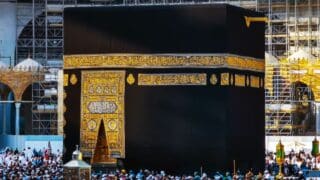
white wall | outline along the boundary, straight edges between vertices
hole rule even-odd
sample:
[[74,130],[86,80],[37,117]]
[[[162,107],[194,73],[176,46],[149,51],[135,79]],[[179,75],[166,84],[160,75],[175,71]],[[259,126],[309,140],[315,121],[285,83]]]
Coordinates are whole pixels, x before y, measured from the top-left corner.
[[[276,150],[276,146],[278,143],[280,139],[284,147],[285,152],[288,152],[292,150],[293,149],[296,151],[302,150],[302,149],[306,152],[310,153],[312,148],[312,141],[314,140],[314,136],[266,136],[266,151],[271,152],[275,152]],[[320,136],[317,136],[317,139],[320,140]]]
[[[10,57],[12,62],[13,61],[15,57],[15,53],[16,33],[16,8],[15,3],[5,2],[0,2],[0,57]],[[0,58],[0,61],[2,61],[7,64],[10,65],[10,59],[6,58]]]
[[32,149],[41,150],[48,147],[48,142],[50,141],[52,152],[56,153],[58,149],[61,153],[63,150],[63,136],[55,135],[0,135],[0,150],[5,147],[9,147],[13,149],[23,150],[25,148],[29,147]]
[[52,136],[48,135],[30,136],[32,135],[28,136],[25,136],[25,142],[24,146],[25,148],[29,147],[32,149],[40,150],[47,149],[48,147],[48,142],[50,141],[51,146],[52,150],[53,153],[57,153],[58,151],[63,152],[63,140],[62,136],[59,136],[53,135]]

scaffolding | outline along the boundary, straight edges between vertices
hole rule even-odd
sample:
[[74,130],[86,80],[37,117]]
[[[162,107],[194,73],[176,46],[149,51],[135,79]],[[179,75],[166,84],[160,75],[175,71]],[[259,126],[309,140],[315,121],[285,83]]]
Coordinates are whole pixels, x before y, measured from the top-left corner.
[[293,0],[295,1],[287,0],[262,0],[264,1],[259,1],[258,8],[259,11],[265,12],[269,19],[265,35],[266,39],[266,51],[271,54],[279,58],[283,58],[287,57],[300,49],[303,49],[308,52],[318,57],[319,55],[319,28],[320,8],[319,0]]
[[63,15],[64,1],[37,0],[21,1],[17,1],[17,22],[16,63],[17,63],[29,57],[38,62],[44,66],[43,70],[35,71],[33,75],[37,81],[34,81],[31,86],[32,103],[31,107],[32,115],[32,134],[44,134],[53,135],[58,133],[57,103],[58,69],[62,69],[63,47]]
[[16,7],[18,7],[17,16],[18,31],[17,46],[17,60],[19,61],[27,56],[28,53],[32,52],[32,58],[43,64],[57,64],[61,66],[61,62],[63,54],[63,7],[80,6],[135,6],[190,4],[201,4],[228,3],[233,5],[264,12],[269,19],[266,30],[265,39],[266,51],[279,58],[283,58],[288,56],[299,49],[304,49],[309,52],[318,57],[320,52],[319,44],[320,40],[320,35],[319,31],[320,23],[320,0],[29,0],[29,3],[19,3],[19,0]]
[[280,73],[283,72],[289,72],[289,66],[285,66],[278,64],[276,65],[266,65],[265,84],[266,91],[265,92],[265,102],[266,106],[265,111],[266,131],[266,135],[279,135],[277,134],[286,135],[292,135],[292,122],[291,118],[292,106],[292,85],[290,79],[290,73]]
[[280,60],[277,64],[267,64],[266,68],[265,85],[266,91],[265,95],[266,105],[266,135],[315,135],[317,131],[316,123],[317,119],[316,113],[317,113],[316,105],[320,98],[320,64],[319,60],[303,59],[298,59],[294,61],[287,59]]
[[[33,59],[39,62],[48,69],[53,68],[62,68],[63,50],[63,8],[68,7],[99,6],[137,6],[160,5],[199,4],[228,3],[237,6],[259,11],[265,13],[269,20],[266,27],[265,34],[265,48],[268,53],[280,59],[284,59],[300,49],[302,49],[318,57],[320,56],[320,35],[319,31],[320,23],[320,0],[21,0],[17,0],[17,30],[16,63],[24,59],[30,54]],[[300,88],[301,91],[311,92],[310,88],[300,87],[295,86],[294,76],[291,72],[298,66],[289,63],[274,65],[266,64],[266,77],[265,81],[266,93],[266,135],[292,135],[300,128],[293,123],[294,115],[294,108],[300,103],[306,103],[296,99],[296,91]],[[45,97],[45,89],[56,88],[57,82],[49,81],[51,82],[33,82],[32,109],[33,114],[32,118],[34,125],[33,133],[38,134],[44,133],[47,134],[56,133],[54,129],[57,116],[53,114],[47,115],[43,112],[38,112],[44,105],[51,104],[58,104],[55,97]],[[314,79],[317,75],[313,74],[309,76],[301,76],[301,78],[310,78],[312,82],[305,83],[312,86],[312,93],[316,93],[314,85],[318,83]],[[49,123],[51,128],[42,131],[41,129],[48,126]],[[34,76],[45,76],[41,73]]]
[[53,135],[57,134],[58,130],[58,124],[57,106],[58,106],[57,102],[58,90],[57,91],[58,83],[58,71],[50,69],[45,69],[41,71],[35,71],[33,74],[34,78],[39,80],[32,82],[32,134]]

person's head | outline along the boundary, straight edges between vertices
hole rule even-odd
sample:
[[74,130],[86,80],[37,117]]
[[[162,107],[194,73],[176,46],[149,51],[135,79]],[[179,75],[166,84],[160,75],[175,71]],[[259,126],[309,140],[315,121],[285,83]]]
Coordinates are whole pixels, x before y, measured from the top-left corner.
[[194,173],[194,176],[198,176],[198,172],[196,170]]

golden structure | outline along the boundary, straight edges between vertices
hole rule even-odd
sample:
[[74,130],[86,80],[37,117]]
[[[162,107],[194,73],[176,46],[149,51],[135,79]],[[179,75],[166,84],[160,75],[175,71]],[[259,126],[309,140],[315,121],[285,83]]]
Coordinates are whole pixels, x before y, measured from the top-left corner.
[[[10,91],[12,91],[13,95],[14,95],[15,113],[15,134],[18,135],[20,134],[20,113],[21,103],[23,102],[22,98],[23,94],[26,90],[33,82],[38,81],[38,82],[44,79],[44,75],[38,73],[38,75],[34,76],[35,71],[32,70],[32,68],[25,68],[27,69],[21,68],[2,68],[0,71],[0,83],[1,83],[9,87]],[[2,92],[1,96],[5,97],[7,96],[9,92]],[[6,132],[5,128],[5,124],[3,127],[4,127],[3,132]]]
[[14,95],[15,101],[20,101],[22,100],[22,96],[24,92],[27,88],[30,85],[35,81],[40,80],[44,78],[42,75],[42,77],[36,76],[38,77],[33,76],[33,72],[29,71],[17,71],[10,69],[0,70],[0,82],[6,85],[10,88]]
[[80,137],[81,141],[81,150],[87,154],[92,154],[92,163],[114,163],[117,161],[111,155],[118,156],[124,158],[125,154],[124,117],[124,104],[125,82],[125,71],[82,71],[81,86],[81,133]]
[[[316,102],[320,102],[320,59],[314,59],[302,58],[296,59],[284,58],[275,63],[267,64],[266,67],[265,81],[266,95],[266,135],[292,135],[296,133],[306,133],[306,126],[303,124],[294,124],[292,118],[294,113],[297,113],[299,104],[306,106],[314,106]],[[313,135],[311,131],[309,135]]]
[[289,60],[285,59],[281,60],[280,61],[280,75],[284,77],[288,77],[288,75],[290,79],[286,79],[292,83],[297,82],[301,82],[309,86],[311,91],[313,92],[314,97],[315,101],[320,101],[320,62],[319,60],[311,61],[304,59],[298,60],[294,62],[289,62]]

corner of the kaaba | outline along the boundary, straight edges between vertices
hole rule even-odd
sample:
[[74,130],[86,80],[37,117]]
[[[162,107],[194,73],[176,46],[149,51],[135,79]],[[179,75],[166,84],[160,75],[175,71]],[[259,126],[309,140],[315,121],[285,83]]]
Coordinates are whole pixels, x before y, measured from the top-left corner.
[[210,171],[223,170],[234,171],[234,161],[237,169],[263,171],[265,154],[264,75],[264,42],[265,22],[260,20],[263,14],[224,4],[199,5],[86,7],[87,8],[66,8],[64,14],[64,87],[65,95],[64,102],[65,110],[64,115],[66,122],[64,129],[65,161],[69,160],[75,145],[79,144],[84,157],[88,162],[96,166],[111,167],[119,166],[131,169],[149,168],[171,172],[189,172],[201,169]]

